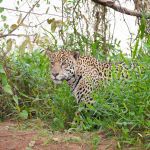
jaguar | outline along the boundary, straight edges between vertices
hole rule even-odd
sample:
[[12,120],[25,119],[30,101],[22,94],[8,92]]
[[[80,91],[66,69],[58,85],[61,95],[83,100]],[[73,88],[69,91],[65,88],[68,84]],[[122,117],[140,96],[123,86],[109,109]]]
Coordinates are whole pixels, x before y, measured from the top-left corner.
[[115,67],[117,71],[121,76],[125,76],[125,74],[127,75],[125,72],[126,69],[122,69],[122,65],[118,64],[114,64],[105,62],[101,62],[99,61],[95,58],[91,56],[80,56],[79,52],[75,51],[70,51],[60,50],[62,51],[58,51],[52,52],[48,51],[46,52],[48,56],[50,59],[51,73],[51,77],[54,82],[54,83],[59,84],[64,80],[66,80],[70,87],[77,101],[77,103],[79,103],[83,101],[85,102],[89,102],[93,101],[91,95],[95,88],[96,89],[99,85],[100,81],[110,80],[112,77],[112,69]]

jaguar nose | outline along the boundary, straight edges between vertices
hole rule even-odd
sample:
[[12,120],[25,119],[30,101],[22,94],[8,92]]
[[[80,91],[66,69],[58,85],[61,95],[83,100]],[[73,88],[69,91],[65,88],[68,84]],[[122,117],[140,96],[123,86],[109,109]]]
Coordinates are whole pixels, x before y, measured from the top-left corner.
[[55,77],[59,75],[59,73],[53,73],[51,74]]

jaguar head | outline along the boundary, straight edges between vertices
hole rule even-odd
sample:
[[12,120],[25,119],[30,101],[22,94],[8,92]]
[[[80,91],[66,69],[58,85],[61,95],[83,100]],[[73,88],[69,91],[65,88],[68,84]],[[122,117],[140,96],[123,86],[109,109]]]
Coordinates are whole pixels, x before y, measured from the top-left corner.
[[64,80],[68,80],[72,78],[75,74],[76,70],[76,64],[79,57],[79,53],[78,52],[64,51],[60,51],[52,52],[48,51],[47,54],[49,56],[50,60],[51,64],[50,62],[51,70],[51,77],[53,81],[57,84],[61,83]]

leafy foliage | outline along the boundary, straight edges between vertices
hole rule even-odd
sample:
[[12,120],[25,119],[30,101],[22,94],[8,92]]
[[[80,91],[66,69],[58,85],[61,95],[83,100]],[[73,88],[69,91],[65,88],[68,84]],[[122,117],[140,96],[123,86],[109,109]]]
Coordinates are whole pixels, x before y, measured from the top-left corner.
[[[99,129],[108,130],[114,135],[119,137],[122,143],[131,144],[135,143],[140,140],[146,143],[146,140],[149,135],[148,131],[149,125],[149,110],[150,89],[149,85],[150,81],[150,71],[148,63],[150,60],[148,54],[139,54],[138,59],[134,59],[134,68],[128,70],[129,78],[124,80],[119,80],[114,77],[108,84],[107,86],[101,86],[99,90],[94,93],[93,96],[96,101],[93,105],[85,105],[81,103],[78,107],[66,82],[61,85],[54,85],[50,78],[49,59],[42,53],[38,51],[36,51],[29,53],[25,53],[21,55],[15,52],[10,58],[7,66],[11,68],[8,81],[7,75],[1,64],[0,71],[6,82],[7,88],[3,85],[3,90],[1,91],[0,102],[1,107],[3,108],[0,114],[1,118],[2,119],[10,117],[10,115],[19,119],[40,118],[46,121],[49,121],[49,125],[55,130],[63,130],[71,127],[77,130],[92,130]],[[117,61],[122,59],[127,63],[125,64],[131,66],[131,59],[125,57],[119,54],[120,55],[114,56]],[[74,112],[79,111],[78,115]],[[109,57],[113,60],[115,58]],[[146,46],[148,43],[145,43]]]
[[[116,40],[110,44],[110,41],[105,40],[105,45],[109,52],[104,55],[103,44],[104,44],[103,37],[100,33],[96,33],[96,37],[93,41],[94,36],[89,33],[90,29],[88,26],[89,23],[83,14],[79,11],[84,3],[73,1],[64,1],[64,12],[68,18],[63,20],[59,20],[54,18],[49,18],[47,21],[50,27],[50,31],[42,27],[45,32],[42,36],[37,33],[34,37],[34,43],[29,36],[26,34],[22,44],[18,46],[13,38],[2,39],[0,42],[1,51],[0,52],[0,120],[11,118],[22,120],[26,120],[34,118],[39,118],[44,121],[54,130],[62,130],[69,129],[91,131],[98,129],[103,129],[109,134],[115,136],[121,143],[118,142],[118,148],[122,144],[132,144],[143,143],[143,147],[149,149],[150,147],[149,143],[147,142],[150,135],[149,131],[150,125],[150,68],[149,64],[150,60],[150,35],[145,35],[146,22],[144,18],[141,19],[141,23],[135,44],[130,50],[132,51],[131,57],[128,57],[121,52],[119,45],[120,43]],[[114,62],[124,62],[129,67],[131,63],[135,64],[134,69],[128,70],[129,78],[124,80],[118,80],[114,77],[106,86],[102,86],[92,95],[95,100],[94,105],[86,105],[83,103],[77,105],[75,99],[71,93],[70,89],[65,81],[60,85],[54,85],[50,77],[49,59],[41,52],[41,48],[45,50],[50,45],[51,50],[62,49],[77,50],[82,54],[89,53],[101,61],[107,59]],[[18,25],[24,17],[20,14],[16,23],[9,25],[7,23],[8,16],[3,15],[4,8],[0,8],[1,20],[4,24],[0,32],[4,33],[7,31],[15,30]],[[87,29],[86,33],[81,29],[78,28],[82,17],[85,22]],[[96,149],[100,141],[100,137],[95,137],[92,142]],[[73,9],[73,20],[70,19],[70,13]],[[17,1],[17,8],[19,8],[21,1]],[[21,27],[27,27],[22,22]],[[60,40],[63,44],[59,44]]]
[[122,142],[126,143],[131,144],[135,143],[135,140],[141,139],[140,135],[144,141],[149,135],[148,131],[149,125],[150,104],[149,103],[150,95],[149,90],[150,92],[149,82],[150,84],[150,69],[146,62],[144,61],[148,59],[150,61],[149,57],[145,56],[145,58],[142,63],[142,59],[138,65],[138,66],[131,70],[129,70],[130,78],[125,80],[125,81],[114,79],[110,81],[108,86],[101,86],[100,88],[93,96],[96,101],[93,106],[87,104],[87,108],[81,109],[84,107],[80,105],[80,115],[75,118],[77,123],[73,126],[82,130],[92,130],[95,128],[100,128],[107,129],[111,130],[114,135],[118,136],[118,134],[122,134],[121,138]]
[[[15,115],[19,119],[26,119],[31,118],[38,117],[44,120],[52,120],[52,126],[56,129],[64,129],[67,127],[69,127],[74,115],[75,107],[74,106],[75,104],[72,96],[68,86],[64,83],[61,87],[56,87],[52,82],[50,78],[49,65],[49,61],[46,56],[37,51],[36,51],[32,53],[26,53],[22,55],[15,54],[11,56],[10,64],[11,69],[11,75],[9,83],[13,89],[13,93],[11,97],[6,97],[6,99],[0,98],[0,104],[7,100],[7,103],[11,104],[8,109],[12,110],[11,114]],[[11,113],[6,110],[2,110],[6,112],[1,113],[1,119],[5,117]],[[4,93],[9,91],[4,91]],[[74,109],[69,109],[73,107]]]

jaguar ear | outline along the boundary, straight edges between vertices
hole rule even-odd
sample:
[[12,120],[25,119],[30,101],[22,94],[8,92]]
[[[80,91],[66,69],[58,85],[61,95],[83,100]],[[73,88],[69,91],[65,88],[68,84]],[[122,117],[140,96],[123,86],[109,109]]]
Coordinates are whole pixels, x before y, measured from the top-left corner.
[[52,54],[52,53],[48,48],[45,53],[48,57],[49,58],[51,58]]
[[78,59],[80,55],[78,51],[74,51],[73,53],[72,51],[72,54],[76,61]]

